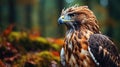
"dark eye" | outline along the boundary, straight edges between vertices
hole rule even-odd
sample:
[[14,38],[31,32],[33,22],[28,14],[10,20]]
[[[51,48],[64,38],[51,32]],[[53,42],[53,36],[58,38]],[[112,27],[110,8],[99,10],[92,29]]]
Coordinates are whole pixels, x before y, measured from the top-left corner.
[[73,17],[77,14],[67,14],[71,17]]

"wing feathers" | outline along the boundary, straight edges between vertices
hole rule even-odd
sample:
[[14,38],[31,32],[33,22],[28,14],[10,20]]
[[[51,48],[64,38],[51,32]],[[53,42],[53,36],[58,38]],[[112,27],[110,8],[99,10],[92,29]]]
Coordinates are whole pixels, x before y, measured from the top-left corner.
[[88,49],[91,56],[93,57],[93,55],[95,59],[93,59],[97,64],[99,61],[100,67],[107,67],[105,66],[110,67],[120,67],[120,57],[118,52],[117,49],[112,41],[106,36],[99,34],[94,34],[92,35],[91,35],[88,41],[89,43],[89,49]]

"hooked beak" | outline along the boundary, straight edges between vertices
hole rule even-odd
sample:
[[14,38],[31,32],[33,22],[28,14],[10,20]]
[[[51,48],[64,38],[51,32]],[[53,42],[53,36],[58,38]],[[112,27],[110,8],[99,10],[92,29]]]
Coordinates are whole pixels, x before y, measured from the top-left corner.
[[75,20],[66,20],[64,16],[62,16],[58,19],[58,23],[61,24],[68,22],[73,22]]

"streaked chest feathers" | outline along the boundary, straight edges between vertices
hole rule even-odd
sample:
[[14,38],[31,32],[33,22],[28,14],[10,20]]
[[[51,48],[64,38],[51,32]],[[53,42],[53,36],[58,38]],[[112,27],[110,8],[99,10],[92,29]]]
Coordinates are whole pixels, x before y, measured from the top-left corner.
[[88,39],[90,34],[92,34],[92,33],[88,31],[84,32],[80,32],[71,30],[66,33],[68,35],[66,35],[64,43],[65,43],[63,47],[65,55],[64,54],[64,59],[67,64],[65,64],[69,67],[92,67],[90,66],[94,67],[95,66],[94,63],[91,58],[88,51],[88,44],[87,39]]

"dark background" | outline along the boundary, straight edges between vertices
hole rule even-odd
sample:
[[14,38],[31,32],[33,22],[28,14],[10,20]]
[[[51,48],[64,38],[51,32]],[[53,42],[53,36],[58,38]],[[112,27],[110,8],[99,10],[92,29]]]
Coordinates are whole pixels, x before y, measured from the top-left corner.
[[57,20],[60,15],[62,9],[65,8],[72,6],[75,4],[84,5],[88,5],[89,8],[94,12],[97,17],[101,27],[101,30],[107,35],[118,41],[120,41],[120,36],[119,38],[120,30],[120,10],[119,6],[120,2],[119,0],[85,0],[0,0],[0,29],[2,30],[6,28],[9,24],[14,23],[16,24],[16,29],[15,27],[14,31],[20,31],[22,29],[30,30],[35,29],[41,32],[41,36],[46,37],[63,37],[64,35],[64,30],[63,26],[61,26],[57,24]]

